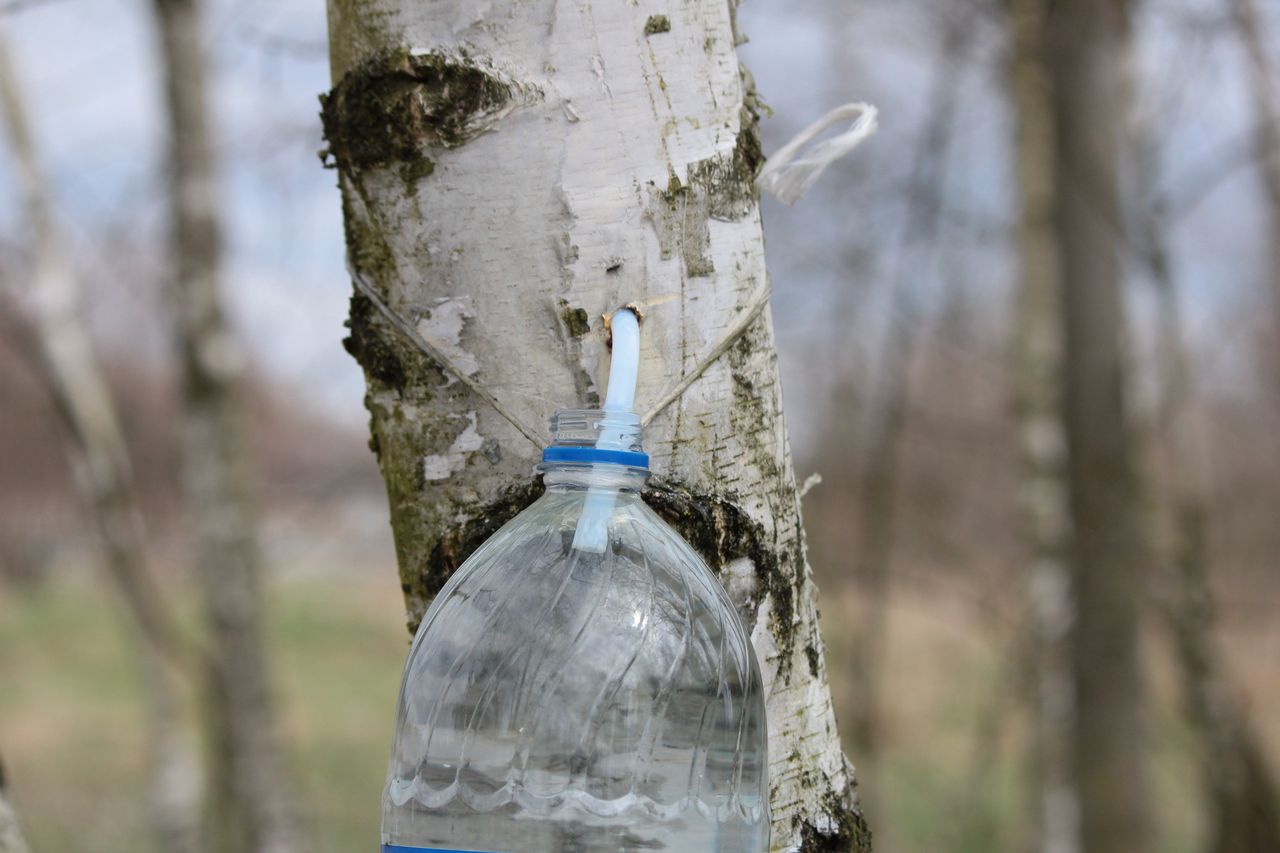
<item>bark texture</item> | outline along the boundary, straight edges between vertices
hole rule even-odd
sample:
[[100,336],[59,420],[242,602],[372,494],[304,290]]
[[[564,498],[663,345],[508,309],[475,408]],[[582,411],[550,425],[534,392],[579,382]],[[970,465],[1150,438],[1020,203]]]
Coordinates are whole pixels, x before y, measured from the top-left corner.
[[1066,447],[1061,408],[1062,333],[1057,320],[1060,315],[1060,254],[1053,218],[1056,197],[1054,128],[1044,39],[1048,0],[1011,0],[1008,8],[1013,46],[1008,84],[1016,122],[1015,142],[1020,278],[1015,294],[1011,368],[1020,468],[1019,502],[1029,560],[1028,593],[1033,686],[1035,779],[1034,804],[1037,850],[1041,853],[1080,853],[1079,802],[1072,757],[1075,710],[1070,634],[1074,615],[1071,574],[1067,551],[1070,523],[1066,477]]
[[1145,578],[1141,518],[1129,430],[1126,420],[1122,242],[1117,171],[1128,108],[1129,7],[1115,0],[1057,0],[1047,18],[1055,148],[1055,226],[1058,236],[1064,348],[1064,410],[1072,531],[1071,554],[1076,605],[1073,642],[1076,706],[1074,760],[1080,792],[1083,849],[1088,853],[1142,853],[1149,849],[1142,718],[1143,690],[1138,646]]
[[209,742],[209,827],[215,850],[230,853],[286,853],[298,849],[288,805],[266,673],[262,633],[260,560],[250,490],[250,461],[242,438],[241,383],[245,358],[225,318],[220,293],[220,228],[217,211],[216,174],[206,100],[205,61],[197,0],[156,0],[155,7],[164,67],[170,135],[170,193],[183,399],[183,481],[193,528],[195,568],[203,590],[212,646],[207,673]]
[[146,694],[151,817],[156,838],[162,849],[183,853],[195,850],[199,791],[198,762],[182,731],[180,679],[192,663],[190,651],[148,566],[142,520],[135,497],[129,456],[109,389],[101,373],[80,312],[81,290],[57,217],[5,42],[0,38],[0,104],[24,196],[25,215],[32,232],[30,332],[41,377],[64,427],[67,453],[79,493],[101,549],[103,568],[125,605]]
[[511,6],[439,0],[331,0],[329,8],[333,90],[322,100],[329,159],[340,175],[351,273],[405,322],[397,329],[361,291],[352,299],[348,348],[366,371],[373,448],[383,471],[411,629],[446,578],[484,538],[538,495],[532,472],[547,419],[558,406],[598,404],[608,364],[601,314],[628,302],[646,306],[638,406],[642,412],[699,367],[741,317],[753,317],[745,332],[666,408],[651,412],[645,443],[662,477],[647,497],[719,571],[753,633],[768,692],[775,851],[866,850],[870,845],[835,727],[787,439],[769,313],[750,314],[768,290],[754,177],[761,163],[752,82],[737,60],[733,3],[701,0],[678,5],[538,1]]

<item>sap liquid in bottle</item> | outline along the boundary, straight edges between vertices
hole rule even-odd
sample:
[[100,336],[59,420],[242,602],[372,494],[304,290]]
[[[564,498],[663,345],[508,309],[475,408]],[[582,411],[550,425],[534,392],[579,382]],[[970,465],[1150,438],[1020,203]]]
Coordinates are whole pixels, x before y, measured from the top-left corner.
[[725,592],[701,557],[639,498],[649,461],[641,449],[639,419],[631,410],[638,356],[638,328],[633,313],[622,309],[613,318],[614,356],[604,411],[559,411],[553,421],[554,442],[542,455],[546,493],[478,548],[441,590],[421,623],[406,662],[383,810],[383,852],[476,851],[483,853],[624,853],[666,850],[675,853],[765,853],[769,836],[765,709],[759,668],[747,632]]

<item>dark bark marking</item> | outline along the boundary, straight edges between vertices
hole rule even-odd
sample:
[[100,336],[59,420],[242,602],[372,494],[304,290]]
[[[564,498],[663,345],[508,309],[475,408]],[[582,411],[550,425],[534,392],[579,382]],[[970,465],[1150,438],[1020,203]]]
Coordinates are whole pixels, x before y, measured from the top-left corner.
[[656,191],[650,207],[650,218],[656,229],[662,259],[669,259],[679,254],[683,260],[689,277],[710,276],[716,271],[710,255],[709,208],[707,195],[703,186],[683,183],[672,173],[666,189]]
[[[531,481],[512,485],[492,500],[470,512],[467,520],[448,527],[437,538],[424,563],[416,568],[410,568],[402,579],[407,599],[428,602],[435,596],[454,573],[477,548],[545,492],[541,476]],[[412,616],[408,627],[411,633],[416,632],[420,616]]]
[[[870,830],[861,812],[839,793],[829,789],[823,800],[821,812],[831,818],[832,828],[820,829],[813,823],[797,816],[794,824],[801,839],[799,850],[803,853],[868,853],[872,850]],[[830,789],[830,782],[825,785]]]
[[356,292],[350,298],[349,318],[345,323],[350,332],[342,341],[343,347],[365,371],[367,377],[389,387],[398,389],[405,388],[406,376],[404,365],[393,347],[387,343],[374,326],[377,310],[369,299]]
[[815,644],[811,641],[804,649],[810,672],[813,678],[818,679],[820,670],[820,654]]
[[671,23],[669,17],[663,14],[650,15],[646,22],[644,30],[645,35],[649,36],[657,34],[667,33],[671,31]]
[[694,491],[679,482],[653,478],[643,492],[644,501],[694,547],[718,577],[733,560],[745,558],[751,562],[756,578],[754,591],[743,617],[753,624],[765,595],[772,596],[771,628],[785,664],[792,659],[791,650],[794,644],[795,605],[794,572],[784,569],[792,555],[779,555],[763,528],[728,496]]
[[735,221],[749,214],[759,201],[759,191],[755,183],[765,159],[759,137],[756,116],[746,107],[741,112],[740,129],[733,152],[727,156],[716,156],[691,164],[689,171],[689,182],[707,192],[709,214],[714,218],[727,221]]
[[392,164],[416,164],[409,175],[424,178],[434,166],[423,152],[428,147],[458,147],[489,128],[494,120],[515,98],[514,86],[471,58],[433,53],[414,55],[400,51],[372,57],[346,73],[330,93],[321,96],[321,116],[330,153],[342,171]]
[[560,323],[557,327],[566,356],[566,363],[571,365],[577,401],[594,409],[601,403],[591,375],[582,365],[582,340],[590,331],[590,316],[585,309],[573,306],[566,300],[561,297],[558,301],[559,311],[555,314]]
[[683,258],[689,277],[714,275],[715,269],[710,253],[709,220],[736,221],[751,214],[758,204],[759,192],[755,182],[765,160],[759,139],[756,115],[751,109],[743,108],[740,128],[733,151],[689,164],[687,184],[674,174],[670,175],[666,189],[653,189],[649,215],[657,233],[662,258],[667,259],[679,254]]
[[563,300],[560,316],[569,334],[576,339],[582,337],[590,331],[589,315],[586,310],[580,307],[573,307]]

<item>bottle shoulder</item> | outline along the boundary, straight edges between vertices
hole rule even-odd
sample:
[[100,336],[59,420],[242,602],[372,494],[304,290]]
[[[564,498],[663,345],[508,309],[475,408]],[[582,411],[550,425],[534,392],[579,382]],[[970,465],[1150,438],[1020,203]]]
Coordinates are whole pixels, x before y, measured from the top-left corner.
[[610,525],[609,547],[601,554],[574,548],[575,500],[555,494],[541,498],[470,557],[428,611],[405,669],[390,788],[403,802],[431,803],[492,785],[494,804],[523,796],[531,809],[571,793],[601,810],[639,801],[678,812],[693,801],[758,816],[765,803],[765,705],[759,670],[746,631],[715,577],[688,544],[638,499],[618,501]]
[[544,575],[577,573],[579,583],[620,583],[624,592],[641,596],[647,583],[653,585],[657,594],[686,598],[697,616],[724,612],[722,629],[745,640],[748,635],[716,573],[685,539],[635,492],[618,493],[609,526],[608,548],[600,555],[577,554],[573,549],[574,534],[586,499],[586,490],[548,491],[496,532],[463,563],[436,600],[455,593],[491,592],[504,584],[514,589],[541,584]]
[[[631,548],[640,546],[643,539],[651,550],[656,546],[668,562],[676,563],[714,579],[715,573],[687,540],[644,501],[639,491],[625,491],[617,494],[610,524],[611,544],[616,552],[619,544]],[[541,536],[544,530],[554,530],[563,535],[574,530],[582,512],[588,489],[548,491],[519,513],[476,551],[477,555],[502,545],[503,541]]]
[[601,554],[585,553],[572,546],[581,496],[548,493],[503,527],[466,560],[429,607],[415,637],[406,671],[404,689],[439,690],[443,682],[475,669],[487,671],[488,661],[514,655],[527,662],[557,660],[590,670],[628,667],[622,690],[640,680],[673,684],[672,689],[705,690],[709,684],[738,700],[763,701],[760,671],[748,630],[718,578],[687,541],[636,496],[619,500],[610,523],[608,548]]

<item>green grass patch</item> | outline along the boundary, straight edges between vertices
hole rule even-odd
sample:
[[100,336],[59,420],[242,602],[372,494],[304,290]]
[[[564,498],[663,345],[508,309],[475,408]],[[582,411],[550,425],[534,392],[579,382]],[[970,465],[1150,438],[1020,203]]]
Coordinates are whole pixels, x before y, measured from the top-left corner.
[[[139,674],[133,660],[131,637],[115,600],[88,580],[56,582],[19,590],[0,590],[0,748],[33,849],[68,853],[153,853],[146,826],[144,712]],[[282,719],[296,804],[307,828],[309,847],[319,853],[341,853],[377,847],[379,807],[400,672],[408,641],[393,576],[385,587],[334,580],[283,583],[272,588],[267,611],[276,704]]]

